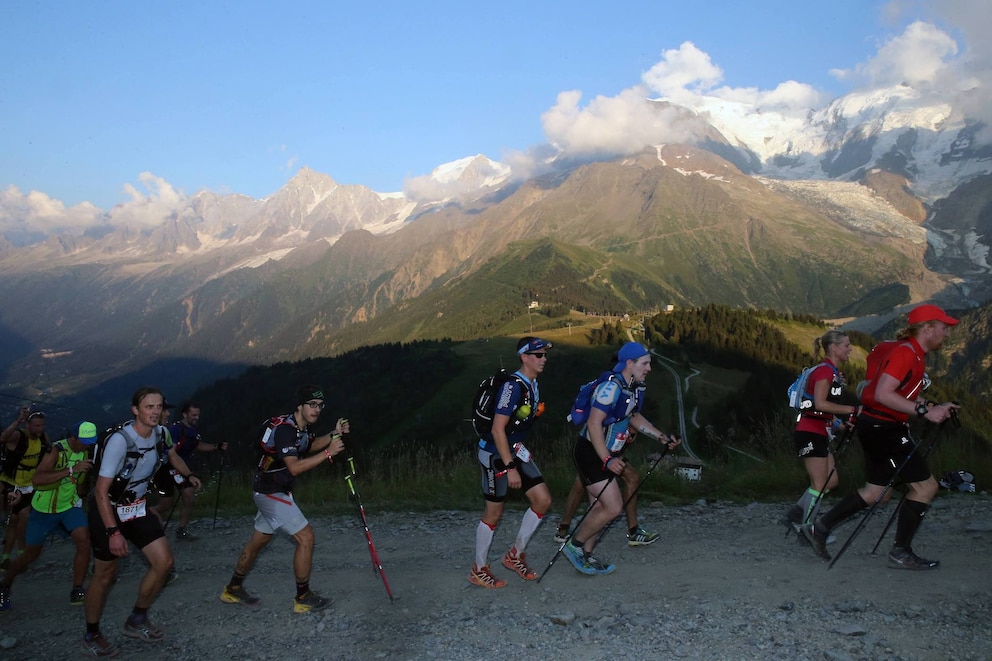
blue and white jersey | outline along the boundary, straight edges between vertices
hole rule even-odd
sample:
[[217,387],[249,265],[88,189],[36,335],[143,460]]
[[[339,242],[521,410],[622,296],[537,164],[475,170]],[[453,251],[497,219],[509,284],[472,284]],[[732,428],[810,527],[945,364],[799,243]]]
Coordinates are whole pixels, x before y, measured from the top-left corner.
[[[623,383],[623,378],[620,373],[598,385],[593,393],[591,400],[591,407],[605,412],[604,438],[610,454],[618,455],[630,439],[629,428],[630,417],[635,413],[640,411],[643,405],[643,395],[644,389]],[[580,436],[589,441],[588,423],[580,429]]]

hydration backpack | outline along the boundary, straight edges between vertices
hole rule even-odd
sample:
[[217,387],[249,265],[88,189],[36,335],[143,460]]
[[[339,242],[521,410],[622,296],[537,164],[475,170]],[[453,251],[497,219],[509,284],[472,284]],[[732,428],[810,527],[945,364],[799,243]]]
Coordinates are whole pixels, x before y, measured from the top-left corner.
[[[615,372],[603,372],[600,376],[582,385],[579,390],[574,400],[569,413],[565,419],[576,426],[580,427],[587,422],[592,406],[592,397],[597,387],[608,380],[612,380],[620,386],[623,391],[627,389]],[[606,424],[612,424],[616,420],[611,420],[607,419]]]
[[[907,341],[895,340],[885,340],[874,346],[867,356],[866,376],[865,380],[859,383],[856,390],[858,398],[864,406],[871,407],[877,406],[874,394],[877,383],[877,377],[881,374],[888,363],[891,352],[898,346],[903,344],[912,348],[912,344]],[[911,369],[902,379],[896,391],[900,391],[907,385],[912,373]],[[929,377],[924,375],[924,390],[929,384]]]
[[[29,445],[29,440],[27,435],[22,429],[18,429],[19,437],[17,445],[13,450],[9,450],[5,444],[0,444],[0,473],[13,479],[20,466],[22,460],[27,452]],[[47,434],[43,433],[41,437],[41,448],[38,461],[39,465],[41,460],[50,450],[53,444],[49,441]]]
[[[535,408],[529,385],[516,373],[502,369],[493,375],[483,380],[479,385],[473,400],[472,419],[473,428],[480,437],[487,437],[491,435],[498,395],[508,381],[515,381],[522,385],[524,390],[524,400],[520,408],[527,407],[531,409]],[[525,422],[532,420],[537,411],[528,411],[523,418],[516,416],[512,417],[506,429],[507,434],[518,431]]]
[[807,410],[811,411],[814,410],[815,404],[813,398],[807,391],[807,387],[810,376],[815,370],[821,366],[826,365],[830,366],[834,373],[835,377],[839,374],[838,369],[831,364],[824,361],[810,367],[804,368],[793,383],[787,388],[787,394],[790,407],[801,412]]
[[132,429],[133,419],[106,429],[97,442],[94,451],[92,472],[94,476],[93,481],[97,479],[102,462],[106,444],[110,437],[118,432],[125,439],[126,447],[124,462],[114,479],[108,491],[111,502],[117,505],[131,502],[128,495],[129,487],[151,479],[168,460],[168,454],[172,446],[170,437],[164,426],[156,425],[153,432],[157,437],[154,449],[157,453],[157,463],[151,473],[143,480],[136,482],[131,481],[132,474],[143,454],[137,447],[137,433]]
[[[266,419],[262,424],[262,434],[257,447],[259,455],[258,468],[264,472],[274,472],[287,469],[278,457],[274,439],[276,428],[282,425],[290,425],[298,432],[292,413]],[[307,436],[308,446],[314,437],[308,431]]]

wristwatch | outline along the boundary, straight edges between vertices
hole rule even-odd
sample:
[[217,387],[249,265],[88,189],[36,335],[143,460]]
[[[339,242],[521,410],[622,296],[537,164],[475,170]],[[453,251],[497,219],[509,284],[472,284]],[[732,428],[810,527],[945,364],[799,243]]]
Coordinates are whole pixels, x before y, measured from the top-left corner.
[[918,416],[922,418],[925,417],[929,410],[926,404],[922,402],[916,405],[915,411]]

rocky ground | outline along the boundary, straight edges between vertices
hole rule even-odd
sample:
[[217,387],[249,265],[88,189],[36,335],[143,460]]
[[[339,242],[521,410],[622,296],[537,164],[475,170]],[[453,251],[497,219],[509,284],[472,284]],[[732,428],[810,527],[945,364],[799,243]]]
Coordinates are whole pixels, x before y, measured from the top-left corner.
[[[637,659],[992,659],[992,495],[956,494],[940,497],[922,526],[915,545],[919,554],[942,560],[939,570],[917,573],[887,569],[885,554],[868,555],[892,510],[879,510],[832,570],[777,522],[786,504],[735,505],[703,502],[681,507],[641,506],[642,524],[664,534],[652,547],[627,548],[621,525],[616,525],[601,545],[601,555],[619,567],[612,576],[583,577],[561,556],[541,582],[523,582],[498,563],[515,533],[520,514],[512,511],[497,532],[492,553],[494,572],[509,582],[498,592],[471,586],[467,581],[479,512],[371,513],[370,526],[395,598],[391,603],[380,579],[372,572],[365,538],[356,516],[313,518],[318,538],[312,587],[337,601],[333,608],[318,613],[293,615],[292,541],[281,536],[264,552],[246,585],[264,599],[259,609],[223,604],[218,598],[251,525],[249,516],[192,524],[199,541],[174,546],[180,578],[164,590],[150,614],[168,633],[164,643],[145,643],[124,637],[119,630],[132,605],[143,566],[137,558],[128,561],[108,601],[103,630],[122,649],[121,658],[203,661],[215,659],[295,660],[314,659]],[[69,605],[71,546],[57,541],[13,588],[13,610],[0,614],[0,660],[75,658],[84,626],[83,609]],[[542,573],[559,546],[551,539],[558,516],[551,514],[528,548],[531,565]],[[837,531],[840,547],[854,527],[850,523]]]

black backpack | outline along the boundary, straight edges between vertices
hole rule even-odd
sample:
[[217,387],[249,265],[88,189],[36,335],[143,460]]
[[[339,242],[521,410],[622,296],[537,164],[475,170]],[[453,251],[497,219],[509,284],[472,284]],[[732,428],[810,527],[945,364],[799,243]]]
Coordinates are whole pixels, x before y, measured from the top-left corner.
[[[129,486],[131,486],[131,475],[142,455],[138,449],[133,430],[129,429],[134,420],[129,421],[113,426],[105,430],[96,443],[93,458],[92,479],[94,484],[98,477],[107,440],[116,433],[120,433],[124,437],[126,444],[126,451],[124,464],[117,474],[108,492],[111,500],[115,505],[124,504]],[[157,436],[156,445],[156,450],[158,454],[158,462],[153,471],[146,479],[150,481],[158,471],[168,460],[168,453],[172,446],[169,440],[168,432],[164,426],[156,425],[154,432]]]
[[490,437],[498,394],[508,381],[514,380],[524,386],[525,398],[521,406],[529,406],[532,410],[524,417],[513,416],[507,428],[508,434],[518,430],[525,424],[533,421],[537,413],[528,384],[518,374],[501,369],[497,373],[485,379],[480,383],[473,401],[472,416],[472,422],[475,432],[481,437]]

